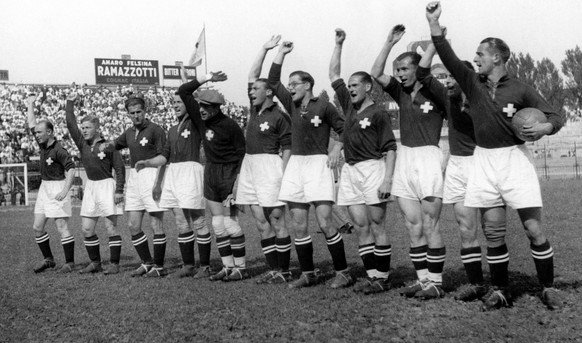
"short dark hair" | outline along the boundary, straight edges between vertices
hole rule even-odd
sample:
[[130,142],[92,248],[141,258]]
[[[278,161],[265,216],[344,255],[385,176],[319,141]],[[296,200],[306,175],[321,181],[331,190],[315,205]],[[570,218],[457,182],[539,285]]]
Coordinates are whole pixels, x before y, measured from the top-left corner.
[[418,66],[421,59],[421,55],[417,53],[412,51],[408,51],[401,54],[397,57],[395,61],[397,62],[401,61],[406,58],[409,57],[411,58],[411,63],[414,65]]
[[366,83],[371,85],[373,88],[373,82],[372,78],[369,73],[368,73],[364,71],[359,71],[352,74],[351,77],[359,77],[359,78],[362,83]]
[[144,99],[139,97],[134,96],[130,97],[125,101],[125,107],[128,111],[130,106],[141,105],[141,107],[144,111],[146,108],[146,104]]
[[264,84],[265,84],[265,88],[268,90],[272,90],[270,91],[274,92],[274,90],[271,86],[267,78],[259,78],[254,81],[256,82],[260,82]]
[[37,126],[39,124],[44,124],[46,128],[47,129],[54,133],[54,126],[52,122],[50,120],[46,119],[42,119],[37,122]]
[[290,74],[290,77],[292,77],[296,75],[300,78],[302,82],[305,82],[310,83],[311,87],[312,90],[314,86],[314,79],[309,73],[302,71],[295,71]]
[[81,123],[85,122],[89,122],[93,124],[98,127],[100,126],[100,122],[98,117],[93,115],[86,115],[81,119]]
[[484,39],[483,39],[480,44],[488,43],[489,45],[489,49],[493,50],[495,52],[500,54],[501,58],[503,61],[503,63],[505,63],[509,60],[511,52],[509,46],[502,40],[498,38],[493,37],[489,37]]

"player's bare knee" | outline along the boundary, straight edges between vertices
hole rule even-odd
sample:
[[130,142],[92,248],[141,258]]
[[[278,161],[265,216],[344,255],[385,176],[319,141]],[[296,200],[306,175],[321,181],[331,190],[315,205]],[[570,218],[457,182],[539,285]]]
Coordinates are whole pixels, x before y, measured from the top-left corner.
[[228,235],[227,231],[226,231],[224,219],[225,219],[223,215],[217,215],[212,217],[212,227],[214,231],[215,236],[219,237],[223,237]]
[[[505,244],[506,226],[506,220],[485,220],[483,223],[483,231],[489,246],[493,247],[494,246],[499,246]],[[490,245],[489,244],[494,244]]]
[[239,224],[237,218],[235,217],[226,216],[225,218],[224,216],[224,223],[226,231],[231,237],[235,237],[239,236],[243,234],[242,229]]

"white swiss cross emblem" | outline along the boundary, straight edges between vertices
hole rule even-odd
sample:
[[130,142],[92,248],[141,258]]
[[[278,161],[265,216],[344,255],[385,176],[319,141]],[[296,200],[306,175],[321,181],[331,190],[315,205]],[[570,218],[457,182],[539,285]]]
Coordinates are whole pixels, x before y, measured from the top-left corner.
[[46,163],[48,166],[52,165],[53,161],[54,162],[50,156],[47,160],[46,158]]
[[208,141],[211,141],[213,139],[214,135],[214,131],[213,131],[209,129],[209,130],[206,131],[206,137]]
[[141,141],[139,143],[141,146],[145,146],[148,142],[147,138],[145,137],[143,137]]
[[365,118],[364,119],[359,121],[359,123],[362,129],[366,129],[366,127],[371,125],[371,123],[368,119],[367,117]]
[[424,114],[429,113],[433,108],[434,107],[430,104],[431,103],[427,101],[422,105],[420,107],[423,111]]
[[503,108],[503,112],[507,113],[507,117],[511,118],[517,110],[518,109],[515,109],[513,104],[512,103],[508,103],[507,105],[508,106]]
[[96,155],[101,159],[99,160],[103,160],[105,158],[106,154],[102,151]]
[[312,120],[311,118],[311,123],[313,123],[315,127],[319,127],[319,124],[323,123],[322,122],[317,114]]
[[260,127],[261,131],[265,131],[269,129],[269,126],[267,121],[263,122],[265,123],[260,124]]
[[181,133],[181,137],[182,136],[186,139],[190,135],[190,131],[187,129],[186,129]]

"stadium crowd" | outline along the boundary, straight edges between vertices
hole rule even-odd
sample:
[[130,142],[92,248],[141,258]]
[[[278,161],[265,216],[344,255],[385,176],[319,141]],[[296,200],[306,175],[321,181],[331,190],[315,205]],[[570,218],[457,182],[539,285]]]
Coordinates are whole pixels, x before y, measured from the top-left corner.
[[[78,157],[79,153],[69,136],[65,121],[65,113],[66,95],[74,88],[81,98],[76,105],[76,110],[80,115],[89,114],[98,116],[102,123],[102,136],[108,140],[118,136],[127,128],[131,126],[131,121],[126,115],[124,103],[128,96],[138,94],[146,100],[149,110],[149,118],[167,131],[172,126],[176,124],[175,114],[172,105],[172,97],[177,89],[166,87],[153,87],[136,89],[132,86],[119,86],[111,88],[84,85],[80,86],[74,83],[70,86],[9,85],[5,84],[0,85],[0,164],[28,162],[30,156],[38,156],[38,146],[33,136],[28,130],[26,122],[27,110],[25,100],[28,94],[34,93],[38,95],[35,108],[38,115],[49,118],[55,124],[55,136],[74,157]],[[232,118],[242,127],[246,126],[248,112],[245,107],[237,105],[228,101],[223,107],[223,112]],[[126,159],[128,151],[124,152]]]

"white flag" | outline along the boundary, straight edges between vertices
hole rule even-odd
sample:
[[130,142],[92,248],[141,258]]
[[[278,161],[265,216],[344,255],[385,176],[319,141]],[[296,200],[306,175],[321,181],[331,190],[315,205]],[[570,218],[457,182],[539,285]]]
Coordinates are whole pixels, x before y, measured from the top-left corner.
[[203,29],[201,33],[195,46],[195,49],[189,61],[189,66],[196,67],[202,64],[202,61],[205,54],[205,29]]

